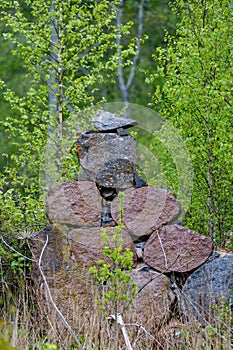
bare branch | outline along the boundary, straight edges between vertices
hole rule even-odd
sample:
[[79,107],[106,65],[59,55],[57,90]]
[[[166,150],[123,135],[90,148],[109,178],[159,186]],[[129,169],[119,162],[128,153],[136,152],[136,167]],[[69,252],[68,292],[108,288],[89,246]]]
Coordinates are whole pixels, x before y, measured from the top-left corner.
[[133,349],[130,342],[126,329],[125,324],[124,325],[122,317],[120,313],[116,314],[118,315],[113,314],[108,317],[108,318],[112,318],[116,323],[120,325],[125,342],[126,348],[126,350],[133,350]]
[[83,348],[77,336],[73,330],[70,325],[66,320],[62,313],[53,300],[49,286],[45,276],[41,267],[42,258],[48,243],[48,234],[46,237],[46,241],[43,247],[39,258],[38,265],[39,271],[43,279],[45,286],[47,292],[51,303],[54,308],[64,324],[65,325],[75,341],[78,345],[80,349],[81,350],[83,350]]
[[134,344],[136,344],[138,339],[137,338],[139,334],[139,331],[142,330],[143,330],[143,331],[149,338],[160,346],[162,347],[162,344],[152,335],[138,322],[131,324],[125,324],[126,327],[135,326],[139,328],[139,330],[137,336],[134,341]]
[[160,236],[158,231],[157,229],[157,233],[156,231],[158,237],[161,248],[164,256],[165,266],[166,270],[168,267],[167,258],[166,253],[163,246]]
[[27,260],[32,261],[34,261],[34,259],[32,259],[22,254],[14,248],[7,243],[1,235],[2,242],[10,249],[19,255]]

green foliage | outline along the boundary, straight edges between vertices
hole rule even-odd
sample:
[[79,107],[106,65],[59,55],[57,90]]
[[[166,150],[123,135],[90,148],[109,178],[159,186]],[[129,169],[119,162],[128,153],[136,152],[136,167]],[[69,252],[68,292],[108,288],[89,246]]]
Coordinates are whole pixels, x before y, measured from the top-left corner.
[[[132,297],[136,294],[136,284],[132,282],[129,274],[125,270],[131,270],[133,261],[132,262],[133,254],[129,249],[123,250],[123,239],[121,233],[124,227],[121,219],[120,220],[120,224],[116,226],[114,234],[110,238],[103,227],[101,235],[105,246],[102,251],[104,255],[109,259],[109,263],[106,263],[100,259],[97,266],[92,266],[89,270],[95,281],[96,287],[101,287],[96,294],[95,297],[96,302],[99,306],[101,311],[104,311],[108,313],[114,312],[115,316],[119,311],[119,306],[125,304],[119,303],[121,301],[128,302],[132,301]],[[124,193],[121,192],[118,195],[119,199],[120,218],[122,218],[123,212],[123,203]]]
[[[106,79],[110,79],[115,73],[117,61],[115,46],[116,29],[113,22],[116,12],[115,2],[102,1],[95,4],[79,1],[74,5],[72,1],[61,2],[54,0],[52,4],[39,0],[34,1],[2,1],[0,5],[2,18],[8,30],[4,35],[5,39],[13,44],[13,54],[20,58],[22,67],[26,70],[26,76],[30,83],[26,93],[22,96],[8,87],[7,82],[3,81],[1,85],[4,99],[11,105],[13,113],[5,118],[3,125],[9,136],[13,139],[18,151],[11,159],[22,172],[27,168],[27,176],[30,165],[30,158],[33,153],[33,170],[41,162],[40,153],[47,138],[48,132],[57,125],[59,94],[59,83],[62,83],[62,107],[63,119],[67,118],[71,110],[76,111],[80,108],[94,102],[94,91],[98,89],[98,85]],[[57,77],[60,71],[62,71],[61,82]],[[126,25],[121,29],[128,31],[130,27]],[[108,61],[103,62],[105,56]]]
[[12,267],[15,274],[21,273],[24,271],[25,263],[24,265],[25,261],[25,258],[18,253],[14,253],[13,255],[13,259],[11,263],[11,267]]
[[183,215],[189,206],[192,192],[193,176],[193,171],[188,151],[179,134],[179,131],[167,120],[162,119],[160,115],[157,119],[158,125],[153,121],[153,131],[149,132],[148,130],[140,130],[140,128],[135,128],[134,136],[135,136],[140,146],[143,145],[143,147],[139,147],[138,158],[142,165],[143,173],[138,168],[138,173],[141,174],[142,178],[146,178],[149,184],[159,188],[165,188],[175,195],[181,206]]
[[2,338],[0,336],[0,349],[3,350],[17,350],[16,347],[11,346],[9,343]]
[[41,348],[41,350],[59,350],[59,346],[55,344],[48,343],[44,344]]
[[110,261],[110,263],[106,263],[101,260],[98,262],[98,266],[94,266],[90,268],[90,272],[94,278],[96,286],[102,287],[102,291],[97,293],[95,298],[96,302],[99,306],[101,311],[105,311],[111,309],[115,310],[115,306],[113,307],[116,303],[118,311],[118,301],[125,301],[130,302],[135,294],[135,284],[131,282],[130,275],[122,269],[132,270],[132,253],[129,249],[123,250],[122,245],[123,241],[120,232],[122,228],[118,226],[114,235],[110,238],[102,228],[102,238],[105,245],[106,245],[103,249],[103,253]]
[[[152,57],[155,47],[164,46],[164,28],[166,28],[170,34],[175,32],[176,16],[172,11],[169,5],[170,0],[148,0],[144,2],[143,13],[143,22],[142,41],[140,50],[140,54],[135,73],[135,77],[129,91],[129,102],[145,106],[150,102],[149,92],[151,91],[151,87],[145,83],[145,69],[153,72],[156,67]],[[123,0],[123,13],[122,20],[123,24],[130,22],[132,23],[131,33],[122,36],[122,44],[124,48],[127,48],[132,39],[135,41],[138,35],[138,11],[141,0]],[[122,101],[123,98],[118,84],[112,84],[110,81],[109,84],[101,84],[101,95],[106,97],[108,101]],[[128,63],[123,70],[125,82],[128,79],[133,60],[134,54],[126,58]]]
[[199,231],[212,237],[217,244],[226,245],[228,234],[232,229],[232,201],[231,197],[233,176],[232,165],[233,136],[232,131],[232,99],[233,69],[232,50],[233,18],[231,2],[227,0],[201,1],[175,1],[174,10],[181,21],[178,25],[176,38],[167,35],[167,49],[157,49],[154,58],[157,63],[157,70],[147,80],[154,88],[153,103],[163,116],[173,123],[178,129],[190,153],[195,175],[195,180],[192,201],[186,220],[186,224]]
[[[18,245],[14,238],[27,227],[34,224],[46,225],[47,221],[45,213],[45,200],[39,183],[40,173],[40,165],[44,163],[43,153],[48,139],[52,139],[56,148],[56,154],[50,155],[57,157],[57,172],[61,172],[63,180],[73,180],[77,163],[74,159],[73,152],[69,153],[66,159],[62,159],[60,152],[62,139],[62,123],[77,112],[83,107],[99,101],[94,99],[95,93],[101,83],[114,79],[118,60],[116,50],[116,38],[118,34],[115,22],[118,1],[98,1],[94,3],[79,0],[75,2],[68,0],[64,1],[56,0],[45,2],[41,0],[33,0],[7,1],[3,0],[0,4],[2,34],[25,77],[25,85],[23,89],[15,89],[14,85],[8,84],[6,73],[1,71],[0,78],[0,84],[1,96],[10,108],[4,118],[0,118],[0,126],[5,134],[9,139],[15,152],[6,156],[7,163],[1,176],[0,183],[1,233],[8,237],[13,245]],[[122,33],[130,33],[130,24],[126,24],[121,27]],[[125,56],[133,50],[132,47],[123,51]],[[18,259],[12,259],[14,269],[18,263]],[[74,130],[78,125],[73,125]]]

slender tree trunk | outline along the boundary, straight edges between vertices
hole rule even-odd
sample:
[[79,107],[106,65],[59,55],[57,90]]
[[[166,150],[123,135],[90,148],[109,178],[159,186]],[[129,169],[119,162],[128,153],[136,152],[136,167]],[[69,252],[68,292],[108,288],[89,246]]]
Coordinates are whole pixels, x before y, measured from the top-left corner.
[[[51,169],[48,169],[46,176],[46,184],[49,189],[53,184],[54,179],[59,178],[62,174],[62,141],[63,105],[63,69],[62,54],[63,44],[62,39],[63,25],[63,21],[62,0],[59,0],[59,13],[55,21],[51,22],[51,52],[50,56],[51,58],[50,77],[48,81],[49,99],[50,123],[48,131],[48,137],[49,141],[48,144],[47,155],[54,158],[53,165],[51,165]],[[55,10],[52,0],[51,0],[50,12],[56,11]]]
[[[47,156],[48,157],[57,158],[57,145],[54,139],[54,134],[56,127],[54,121],[58,111],[57,103],[58,89],[56,88],[57,84],[57,73],[55,67],[55,63],[56,65],[58,59],[56,49],[58,41],[57,31],[55,26],[56,24],[51,21],[50,53],[50,63],[51,65],[49,73],[50,73],[50,77],[48,80],[48,88],[49,108],[50,120],[48,130]],[[55,160],[52,165],[48,162],[49,166],[46,170],[46,184],[47,188],[53,187],[54,172],[58,172],[58,164]],[[52,0],[50,2],[50,13],[54,11],[54,8]],[[56,169],[54,169],[54,164],[55,166]]]
[[63,110],[63,80],[62,82],[63,76],[63,67],[62,56],[63,42],[62,38],[63,32],[63,17],[62,0],[59,0],[59,11],[58,32],[58,68],[57,72],[58,82],[58,170],[61,175],[62,169],[62,136]]
[[[124,79],[123,65],[121,47],[121,33],[122,17],[124,4],[124,0],[121,0],[119,4],[119,8],[116,21],[118,30],[118,36],[116,40],[117,47],[118,63],[118,67],[117,69],[119,86],[123,97],[124,105],[127,106],[129,102],[129,90],[132,85],[135,74],[136,69],[138,60],[139,59],[141,42],[142,37],[143,25],[143,7],[145,0],[141,0],[139,7],[138,16],[138,29],[137,46],[135,54],[133,58],[132,66],[127,80]],[[129,113],[128,107],[126,108],[125,115],[127,117]]]

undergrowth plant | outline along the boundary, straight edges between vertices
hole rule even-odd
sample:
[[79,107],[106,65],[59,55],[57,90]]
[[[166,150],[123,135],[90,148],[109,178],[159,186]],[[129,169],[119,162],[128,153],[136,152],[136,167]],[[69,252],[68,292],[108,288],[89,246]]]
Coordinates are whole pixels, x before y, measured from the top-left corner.
[[105,228],[101,229],[101,234],[104,244],[103,253],[106,258],[106,261],[100,260],[96,266],[92,266],[89,270],[93,278],[96,288],[94,292],[95,296],[95,302],[99,307],[99,311],[106,317],[112,318],[114,321],[114,349],[116,350],[118,345],[118,318],[119,314],[122,314],[125,308],[133,299],[136,294],[136,283],[132,282],[130,274],[126,271],[132,270],[133,260],[133,253],[128,249],[123,249],[123,245],[122,230],[124,229],[124,225],[122,221],[124,193],[120,192],[119,195],[119,225],[115,227],[115,232],[110,238]]
[[223,298],[218,305],[214,304],[211,307],[212,319],[204,326],[200,323],[193,324],[192,327],[186,326],[180,334],[178,344],[175,349],[190,349],[211,350],[211,349],[222,350],[220,349],[228,350],[232,349],[233,343],[233,337],[232,328],[233,324],[232,309],[231,311],[232,305],[228,305],[226,301]]

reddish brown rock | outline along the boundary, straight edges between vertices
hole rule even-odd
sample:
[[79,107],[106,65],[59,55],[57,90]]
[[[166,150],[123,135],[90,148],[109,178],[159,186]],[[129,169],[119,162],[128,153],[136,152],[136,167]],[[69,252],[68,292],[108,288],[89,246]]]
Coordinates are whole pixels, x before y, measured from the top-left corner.
[[[40,266],[48,284],[53,301],[72,328],[78,332],[87,328],[85,334],[93,328],[93,332],[98,332],[98,323],[93,322],[92,317],[99,318],[98,307],[94,301],[94,291],[96,294],[94,283],[89,272],[89,267],[95,265],[101,259],[111,263],[101,252],[104,245],[100,233],[100,228],[94,228],[76,229],[69,232],[69,228],[65,225],[53,224],[40,231],[33,239],[31,249],[34,260],[32,273],[32,277],[39,307],[38,309],[41,319],[41,327],[45,328],[52,324],[54,329],[67,346],[72,341],[67,330],[53,306],[48,291],[38,267],[38,261],[41,261]],[[127,232],[122,232],[123,242],[123,247],[132,249],[136,258],[133,242]],[[111,237],[116,230],[113,228],[106,228],[106,233]]]
[[47,199],[47,215],[51,223],[56,223],[74,225],[80,227],[101,226],[101,214],[102,210],[101,199],[100,195],[95,183],[88,181],[65,182],[61,184],[50,190]]
[[148,265],[161,272],[185,272],[193,270],[203,264],[208,258],[212,252],[213,246],[211,239],[184,227],[177,225],[167,225],[156,231],[151,235],[144,248],[144,260]]
[[[69,248],[67,240],[67,227],[62,225],[57,224],[53,224],[46,227],[38,233],[33,238],[32,244],[30,248],[33,255],[34,260],[37,261],[41,260],[41,267],[44,273],[50,273],[52,274],[61,271],[64,267],[70,261],[70,257]],[[35,270],[37,270],[37,262],[34,266]],[[43,256],[40,255],[43,250]]]
[[[180,207],[178,202],[174,196],[170,194],[165,190],[156,188],[155,187],[145,186],[137,189],[133,188],[128,189],[124,192],[125,196],[123,207],[124,208],[123,221],[126,227],[134,239],[149,235],[155,230],[156,230],[162,225],[173,222],[180,214]],[[113,219],[117,222],[119,218],[118,197],[113,200],[111,211]]]
[[[69,232],[68,235],[69,244],[70,244],[74,259],[74,261],[76,260],[84,266],[90,266],[97,263],[100,260],[106,260],[102,252],[102,250],[106,244],[105,245],[101,236],[101,228],[81,228],[79,229],[75,229]],[[135,247],[131,238],[129,234],[124,230],[122,230],[121,233],[123,241],[122,245],[123,249],[130,249],[133,253],[133,266],[136,266],[137,259]],[[106,227],[105,231],[109,238],[108,246],[114,248],[116,244],[111,244],[111,239],[115,232],[115,227]]]
[[144,267],[130,272],[131,277],[132,281],[136,282],[137,287],[137,294],[134,298],[132,303],[129,309],[129,317],[133,319],[129,320],[125,319],[125,323],[127,321],[135,323],[137,322],[143,326],[150,334],[154,334],[162,324],[164,324],[169,318],[171,314],[171,307],[175,300],[175,296],[171,288],[172,287],[169,278],[152,270],[148,267]]
[[[87,273],[89,267],[96,264],[100,260],[108,261],[101,251],[106,246],[101,236],[101,228],[93,227],[95,228],[84,228],[74,229],[70,231],[66,225],[53,224],[40,231],[34,239],[31,249],[36,260],[39,261],[41,252],[47,240],[46,249],[45,247],[41,261],[41,266],[43,270],[49,273],[64,271],[71,274],[71,271],[86,271]],[[133,266],[136,266],[137,257],[135,247],[129,234],[125,230],[121,230],[121,234],[123,242],[122,243],[123,250],[129,248],[133,254]],[[108,246],[114,248],[115,246],[110,241],[115,231],[115,227],[106,227],[105,231],[109,238]]]
[[[78,332],[88,326],[88,321],[95,309],[95,305],[92,293],[90,275],[82,262],[73,260],[73,253],[67,239],[68,226],[56,224],[57,225],[51,225],[40,231],[33,239],[31,249],[34,258],[32,274],[32,279],[34,283],[34,290],[37,298],[38,312],[40,319],[40,326],[45,331],[52,325],[56,335],[56,340],[59,336],[59,341],[64,343],[65,348],[70,347],[74,340],[72,338],[60,318],[54,307],[54,303],[73,330]],[[38,266],[39,258],[41,262],[40,266],[44,276],[40,273]],[[49,291],[46,285],[44,279],[45,277]],[[41,254],[44,247],[43,254]]]

